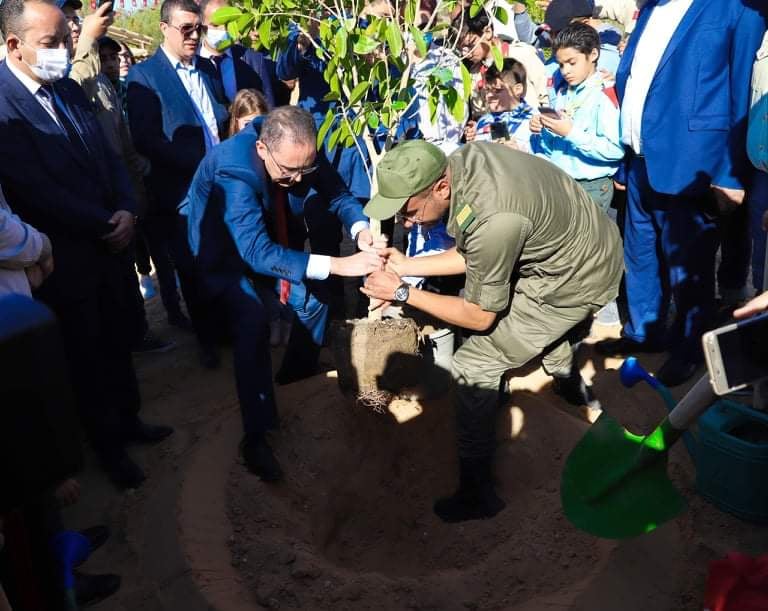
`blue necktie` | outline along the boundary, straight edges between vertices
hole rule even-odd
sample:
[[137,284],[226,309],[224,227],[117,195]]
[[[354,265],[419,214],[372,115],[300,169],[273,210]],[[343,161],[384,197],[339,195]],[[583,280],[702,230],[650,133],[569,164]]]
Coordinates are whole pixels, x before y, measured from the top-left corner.
[[82,136],[70,114],[63,104],[61,100],[53,89],[52,85],[45,85],[41,87],[45,94],[51,101],[60,123],[66,132],[70,143],[77,148],[81,154],[87,157],[89,154],[89,150]]

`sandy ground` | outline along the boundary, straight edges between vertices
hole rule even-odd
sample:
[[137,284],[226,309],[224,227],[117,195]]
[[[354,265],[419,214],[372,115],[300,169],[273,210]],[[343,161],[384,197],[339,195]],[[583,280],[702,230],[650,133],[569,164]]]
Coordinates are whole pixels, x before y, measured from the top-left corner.
[[[192,338],[167,328],[158,302],[148,304],[154,329],[179,343],[173,352],[136,358],[145,403],[144,418],[176,426],[176,434],[160,446],[131,450],[150,476],[139,491],[118,494],[91,461],[81,479],[84,492],[81,503],[64,514],[70,528],[108,522],[114,538],[87,563],[85,570],[120,572],[124,579],[120,593],[96,608],[133,611],[282,608],[327,609],[479,609],[605,611],[692,611],[700,608],[708,562],[734,549],[754,554],[768,550],[768,529],[751,525],[718,511],[694,493],[694,468],[682,443],[672,449],[669,472],[690,503],[685,514],[649,535],[621,542],[601,541],[574,529],[563,516],[559,500],[559,475],[570,450],[589,425],[551,393],[547,377],[540,370],[514,380],[511,402],[499,415],[498,488],[508,507],[493,520],[445,526],[430,512],[434,498],[451,492],[455,485],[453,412],[448,398],[425,402],[422,414],[405,423],[352,408],[338,391],[336,380],[323,375],[277,390],[283,426],[272,440],[287,476],[285,483],[268,487],[247,472],[237,458],[240,425],[229,354],[218,372],[198,368]],[[588,347],[582,355],[585,370],[608,411],[634,432],[648,431],[667,412],[650,389],[623,390],[614,369],[620,361],[597,359]],[[652,372],[659,358],[643,360]]]

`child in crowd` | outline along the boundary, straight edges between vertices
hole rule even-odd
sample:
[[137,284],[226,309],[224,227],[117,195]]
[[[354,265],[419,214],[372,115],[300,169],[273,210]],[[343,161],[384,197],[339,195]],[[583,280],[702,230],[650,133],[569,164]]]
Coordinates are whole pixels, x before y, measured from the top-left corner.
[[563,79],[554,96],[553,108],[531,118],[530,125],[531,132],[539,135],[532,138],[533,152],[546,158],[576,179],[602,210],[607,212],[613,195],[613,178],[624,155],[620,139],[619,105],[613,87],[604,81],[604,77],[597,69],[600,45],[600,39],[596,30],[588,25],[577,22],[564,27],[554,39],[553,48]]
[[513,59],[505,59],[501,72],[494,66],[490,67],[486,74],[486,101],[490,112],[483,115],[477,120],[475,141],[501,141],[521,151],[531,152],[530,120],[532,115],[532,109],[524,100],[526,92],[526,76],[525,67],[519,62]]
[[[273,290],[269,287],[254,283],[254,286],[268,313],[270,328],[270,344],[274,347],[287,343],[292,323],[292,311],[290,307],[281,303]],[[228,131],[228,136],[233,136],[246,127],[255,117],[268,114],[269,108],[267,102],[263,95],[255,89],[242,89],[237,94],[232,103],[230,110],[230,119]]]
[[[530,125],[531,132],[539,135],[532,137],[533,152],[546,158],[576,179],[593,200],[604,212],[608,213],[614,192],[613,178],[625,153],[620,140],[619,104],[612,83],[608,83],[597,67],[601,43],[599,34],[592,26],[575,21],[559,32],[553,42],[553,51],[563,79],[555,91],[552,110],[541,109],[542,113],[531,118]],[[615,300],[598,311],[597,319],[601,324],[612,325],[621,324]]]
[[258,91],[254,89],[242,89],[237,94],[231,105],[230,112],[230,119],[228,132],[228,136],[232,136],[246,127],[255,117],[267,114],[269,109],[267,102],[263,95]]

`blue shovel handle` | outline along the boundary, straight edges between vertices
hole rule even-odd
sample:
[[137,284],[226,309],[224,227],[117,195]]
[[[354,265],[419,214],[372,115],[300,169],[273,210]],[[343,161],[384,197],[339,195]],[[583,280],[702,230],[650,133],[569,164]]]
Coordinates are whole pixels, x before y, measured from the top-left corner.
[[[673,410],[677,404],[669,389],[656,378],[647,372],[638,361],[636,357],[630,356],[624,361],[619,370],[620,379],[623,385],[627,388],[631,388],[641,381],[646,383],[650,386],[660,395],[669,411]],[[683,439],[690,456],[695,459],[696,443],[690,432],[683,433]]]

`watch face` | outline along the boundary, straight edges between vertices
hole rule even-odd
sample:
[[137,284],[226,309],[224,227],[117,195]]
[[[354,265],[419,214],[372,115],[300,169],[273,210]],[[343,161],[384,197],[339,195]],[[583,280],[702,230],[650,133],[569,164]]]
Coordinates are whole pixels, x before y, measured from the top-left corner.
[[407,300],[409,295],[409,288],[406,286],[401,286],[396,289],[395,294],[395,299],[399,302],[403,302]]

